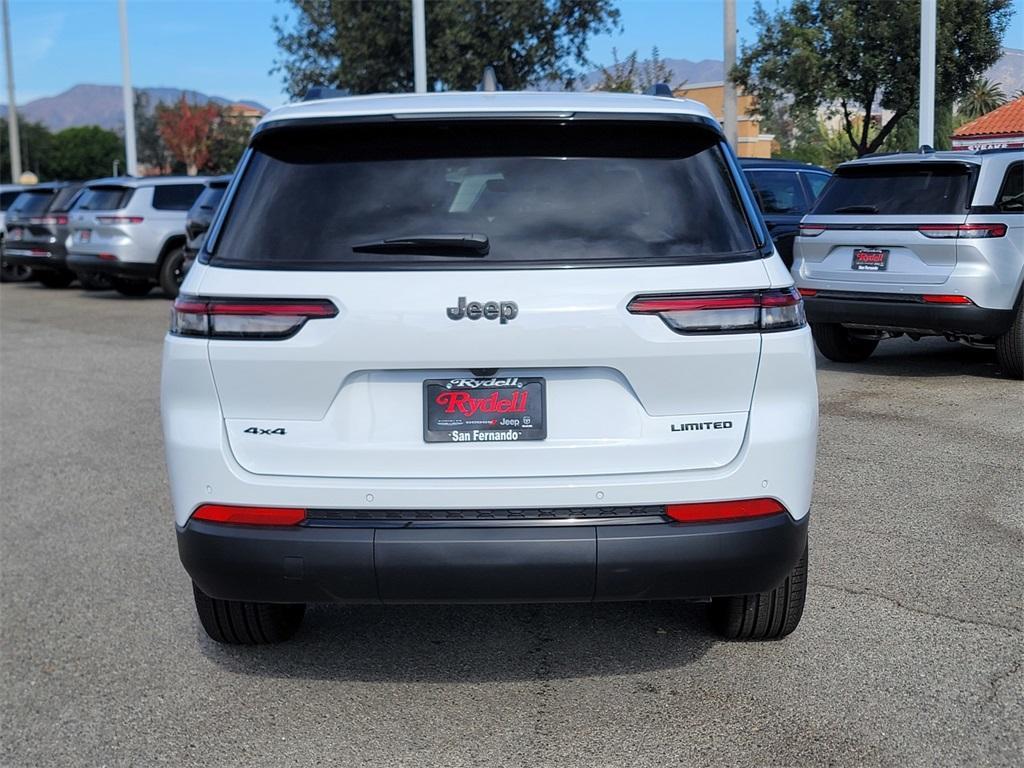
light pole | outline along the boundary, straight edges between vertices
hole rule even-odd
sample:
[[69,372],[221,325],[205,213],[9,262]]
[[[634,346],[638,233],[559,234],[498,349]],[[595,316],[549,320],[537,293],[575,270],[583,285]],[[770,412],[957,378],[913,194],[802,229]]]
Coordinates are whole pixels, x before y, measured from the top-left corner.
[[414,89],[416,93],[426,93],[427,89],[426,60],[425,15],[425,0],[412,0],[413,57],[414,69]]
[[919,129],[919,146],[934,147],[935,76],[936,72],[936,0],[921,0],[920,45]]
[[9,145],[11,153],[11,183],[17,183],[22,172],[20,140],[15,96],[12,49],[11,44],[8,0],[2,0],[2,13],[3,31],[7,77],[8,115],[7,113]]
[[737,100],[736,89],[730,78],[730,73],[736,62],[736,11],[735,0],[724,0],[724,62],[723,117],[725,137],[733,150],[738,152],[737,109]]
[[131,81],[126,0],[119,0],[120,39],[121,43],[122,75],[122,89],[125,131],[126,171],[129,176],[138,176],[133,92]]

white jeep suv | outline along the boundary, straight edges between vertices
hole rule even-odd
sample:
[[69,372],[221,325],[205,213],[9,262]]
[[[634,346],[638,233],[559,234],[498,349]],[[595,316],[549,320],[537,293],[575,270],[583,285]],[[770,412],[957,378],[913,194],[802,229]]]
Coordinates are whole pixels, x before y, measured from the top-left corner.
[[162,415],[180,558],[191,577],[201,623],[213,640],[255,644],[285,639],[297,629],[307,603],[527,602],[680,599],[708,602],[713,625],[727,638],[774,639],[792,632],[801,617],[806,587],[807,531],[816,449],[817,405],[814,356],[800,296],[773,246],[739,167],[709,111],[697,102],[652,96],[502,92],[354,97],[308,102],[275,109],[258,126],[174,308],[163,360]]

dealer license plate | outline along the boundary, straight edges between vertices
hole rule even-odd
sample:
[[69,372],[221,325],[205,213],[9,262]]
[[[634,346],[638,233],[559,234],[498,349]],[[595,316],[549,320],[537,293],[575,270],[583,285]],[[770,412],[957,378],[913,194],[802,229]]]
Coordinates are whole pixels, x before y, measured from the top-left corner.
[[853,256],[852,269],[860,271],[886,271],[889,253],[889,249],[854,249]]
[[528,440],[541,440],[546,438],[545,381],[539,377],[495,377],[481,378],[432,379],[424,381],[424,440],[428,442],[471,443],[518,442]]

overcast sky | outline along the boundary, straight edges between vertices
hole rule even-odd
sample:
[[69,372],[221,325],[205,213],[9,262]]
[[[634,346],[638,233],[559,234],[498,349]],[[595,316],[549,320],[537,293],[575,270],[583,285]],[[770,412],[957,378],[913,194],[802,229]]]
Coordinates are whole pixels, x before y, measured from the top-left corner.
[[[136,87],[164,86],[191,89],[231,99],[253,99],[272,107],[287,101],[279,74],[268,74],[278,53],[271,27],[272,17],[287,15],[290,3],[271,0],[128,0],[132,72]],[[77,83],[120,84],[120,59],[116,0],[10,0],[17,103],[58,93]],[[613,45],[622,56],[636,49],[644,58],[656,44],[665,58],[722,59],[722,0],[619,0],[623,31],[592,40],[590,56],[594,62],[609,64]],[[1009,47],[1024,48],[1024,0],[1013,0],[1017,10],[1005,43]],[[748,21],[754,6],[753,0],[737,0],[741,39],[752,36]],[[769,8],[789,0],[766,0]]]

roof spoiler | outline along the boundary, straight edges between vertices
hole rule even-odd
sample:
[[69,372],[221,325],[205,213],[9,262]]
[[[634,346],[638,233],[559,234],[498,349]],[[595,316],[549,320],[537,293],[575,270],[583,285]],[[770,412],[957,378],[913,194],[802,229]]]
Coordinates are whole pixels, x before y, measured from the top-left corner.
[[350,89],[342,89],[319,85],[315,85],[310,87],[302,98],[302,101],[308,101],[347,97],[351,95]]

